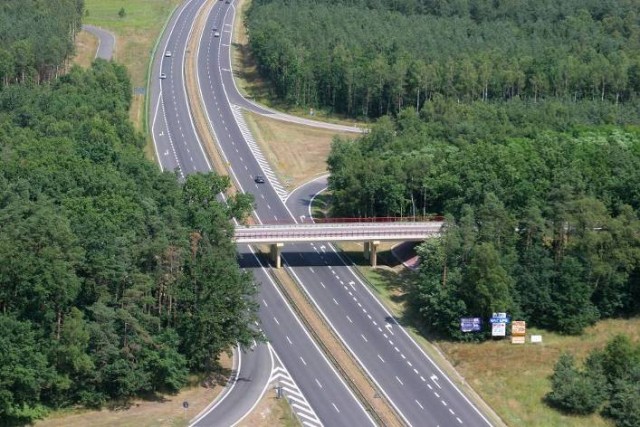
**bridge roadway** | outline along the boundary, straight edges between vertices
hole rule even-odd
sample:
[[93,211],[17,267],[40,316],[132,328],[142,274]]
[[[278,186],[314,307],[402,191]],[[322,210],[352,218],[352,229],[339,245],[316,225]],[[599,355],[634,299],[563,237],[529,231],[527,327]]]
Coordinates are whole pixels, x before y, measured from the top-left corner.
[[315,223],[299,223],[295,224],[259,225],[235,226],[235,243],[277,243],[300,242],[335,241],[422,241],[427,238],[439,236],[443,222],[406,222],[384,223],[333,223],[329,224]]

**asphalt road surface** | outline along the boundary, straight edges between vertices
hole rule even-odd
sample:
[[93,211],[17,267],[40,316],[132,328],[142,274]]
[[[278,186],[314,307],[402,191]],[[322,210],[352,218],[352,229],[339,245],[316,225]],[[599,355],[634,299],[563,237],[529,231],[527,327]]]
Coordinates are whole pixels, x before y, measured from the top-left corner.
[[[355,273],[333,249],[329,242],[285,246],[284,258],[292,274],[298,278],[323,315],[409,425],[422,426],[484,426],[489,424],[485,418],[428,357],[375,298]],[[241,116],[240,96],[232,83],[229,50],[234,10],[232,5],[221,1],[216,3],[207,19],[207,27],[198,47],[198,77],[201,93],[215,137],[232,169],[237,187],[256,196],[256,216],[263,222],[285,224],[310,213],[304,210],[304,202],[290,197],[286,206],[283,201],[286,197],[266,163],[260,157]],[[322,423],[329,425],[367,425],[373,422],[322,355],[279,294],[266,269],[247,247],[239,246],[241,266],[252,270],[257,281],[263,284],[259,297],[262,326],[278,354]],[[157,97],[152,98],[153,117],[152,126],[158,156],[164,169],[176,170],[179,176],[198,171],[209,171],[210,167],[194,130],[184,88],[184,58],[187,40],[194,18],[203,0],[189,0],[182,6],[167,30],[164,51],[171,49],[172,56],[161,56],[154,67],[158,80],[155,84]],[[253,181],[256,175],[268,176],[267,182],[260,184]],[[313,192],[301,190],[303,197],[311,200]],[[221,37],[214,37],[217,30]]]
[[116,39],[114,34],[104,29],[90,25],[83,25],[82,29],[94,35],[98,38],[99,42],[95,57],[100,59],[111,60],[114,52],[116,43]]

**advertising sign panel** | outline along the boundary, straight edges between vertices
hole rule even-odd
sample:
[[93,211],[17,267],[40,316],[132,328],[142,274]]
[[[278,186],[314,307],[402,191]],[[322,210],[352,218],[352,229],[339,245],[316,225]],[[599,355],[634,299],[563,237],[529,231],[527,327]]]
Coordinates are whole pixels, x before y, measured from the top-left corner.
[[526,334],[526,322],[524,321],[513,321],[512,326],[512,335],[515,336],[525,336]]
[[492,326],[492,336],[502,336],[502,337],[506,336],[506,323],[493,323]]
[[492,313],[492,316],[489,321],[493,324],[494,323],[510,323],[510,318],[507,314],[507,313],[500,312],[498,313]]
[[460,321],[460,327],[462,332],[476,332],[481,330],[481,318],[475,317],[471,318],[461,318]]

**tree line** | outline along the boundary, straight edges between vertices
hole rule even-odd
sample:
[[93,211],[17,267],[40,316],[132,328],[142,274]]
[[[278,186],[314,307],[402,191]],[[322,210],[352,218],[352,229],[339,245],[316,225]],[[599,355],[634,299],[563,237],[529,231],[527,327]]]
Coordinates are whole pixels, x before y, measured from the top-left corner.
[[0,6],[0,88],[14,82],[36,82],[46,81],[57,75],[60,69],[73,54],[75,37],[81,26],[81,20],[84,10],[84,0],[4,0]]
[[0,313],[0,424],[24,424],[44,415],[48,409],[79,404],[97,408],[109,400],[123,401],[142,393],[177,390],[185,384],[188,373],[213,369],[219,354],[237,343],[249,344],[261,336],[249,326],[258,318],[252,296],[257,289],[250,276],[238,270],[231,217],[242,219],[250,210],[252,199],[246,196],[231,197],[229,206],[218,203],[214,197],[228,187],[229,179],[211,174],[190,175],[182,184],[173,173],[162,173],[143,156],[144,138],[136,132],[128,119],[132,90],[125,68],[119,65],[98,60],[87,72],[77,68],[47,85],[11,85],[0,90]]
[[541,0],[498,2],[486,0],[445,1],[437,0],[380,2],[376,0],[339,1],[335,0],[258,0],[253,2],[246,19],[251,48],[262,74],[271,84],[274,96],[292,105],[318,107],[355,117],[374,118],[412,106],[417,109],[438,95],[464,102],[478,100],[528,99],[537,102],[542,99],[559,98],[567,101],[596,100],[618,103],[635,100],[640,88],[640,60],[638,56],[640,27],[637,0],[589,1],[572,0],[559,2]]
[[551,380],[551,390],[544,399],[549,405],[568,414],[587,415],[598,411],[604,416],[612,419],[617,427],[632,427],[640,425],[640,345],[633,343],[626,335],[617,335],[602,349],[592,350],[580,368],[571,354],[562,354],[556,364]]

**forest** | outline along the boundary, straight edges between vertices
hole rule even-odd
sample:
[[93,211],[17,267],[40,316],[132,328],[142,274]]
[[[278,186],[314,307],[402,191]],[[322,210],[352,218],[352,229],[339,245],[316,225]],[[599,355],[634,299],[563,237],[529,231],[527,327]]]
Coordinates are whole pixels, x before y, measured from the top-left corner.
[[0,5],[0,88],[14,82],[36,82],[47,81],[58,75],[74,52],[75,35],[81,28],[81,20],[84,10],[84,0],[3,0]]
[[88,72],[77,68],[46,86],[11,85],[0,92],[0,313],[0,424],[13,422],[20,424],[41,416],[49,409],[78,404],[96,408],[108,401],[123,401],[143,393],[178,391],[185,383],[189,372],[204,372],[213,368],[219,354],[239,342],[248,345],[261,335],[249,327],[257,318],[252,296],[257,289],[250,276],[238,270],[231,217],[243,218],[250,210],[251,198],[233,197],[228,207],[217,202],[214,196],[229,187],[229,179],[211,174],[190,175],[183,184],[170,172],[163,173],[143,156],[144,139],[127,119],[132,90],[124,67],[98,60]]
[[[398,86],[406,89],[401,98],[384,98],[377,123],[356,142],[335,139],[328,161],[330,190],[333,196],[332,214],[339,217],[407,216],[444,215],[446,219],[441,239],[428,240],[418,248],[422,264],[405,288],[415,321],[432,335],[459,340],[481,340],[490,337],[490,324],[480,333],[463,333],[460,329],[460,317],[481,317],[486,323],[493,312],[507,312],[533,326],[568,334],[578,334],[599,319],[640,314],[640,130],[633,61],[638,61],[636,2],[616,0],[606,2],[492,1],[427,1],[402,9],[401,4],[365,2],[327,4],[327,8],[358,7],[364,16],[383,14],[401,19],[429,19],[439,30],[421,37],[412,58],[431,57],[428,63],[441,70],[434,75],[447,76],[442,66],[451,60],[461,78],[481,79],[469,86],[446,86],[446,79],[429,87],[414,104],[401,107],[411,93],[410,79]],[[495,70],[510,71],[511,64],[541,64],[541,79],[535,79],[535,67],[524,71],[523,84],[514,86],[494,72],[485,91],[480,74],[465,66],[464,54],[480,58],[500,52],[506,56],[490,61]],[[595,65],[612,64],[620,57],[633,58],[621,75],[611,69],[599,75]],[[404,52],[414,31],[408,25],[400,37],[408,39],[387,52],[396,56]],[[377,44],[370,40],[363,56],[384,54],[386,39]],[[574,59],[583,72],[554,75]],[[360,43],[362,28],[352,26],[334,30],[353,31],[352,43]],[[309,6],[305,3],[284,13],[302,17]],[[358,21],[359,14],[334,14],[334,18]],[[435,31],[423,21],[415,31]],[[337,97],[344,112],[349,109],[347,99]],[[466,28],[467,37],[458,37],[460,28]],[[381,35],[369,27],[366,34]]]
[[[528,115],[512,105],[497,106],[485,103],[462,105],[454,101],[432,103],[437,112],[425,107],[418,116],[412,109],[404,110],[396,119],[384,118],[368,134],[355,143],[336,139],[329,158],[329,187],[333,195],[333,214],[340,217],[415,216],[437,213],[447,214],[443,238],[426,241],[420,250],[421,267],[407,291],[421,324],[437,334],[456,339],[483,339],[488,335],[460,333],[459,317],[490,317],[492,312],[507,312],[536,326],[575,335],[600,318],[638,314],[640,310],[640,222],[637,217],[640,206],[640,135],[636,127],[592,126],[581,121],[576,110],[563,117],[557,108]],[[440,115],[458,119],[456,128],[448,126]],[[544,126],[544,116],[555,116]],[[531,122],[521,127],[523,117]]]
[[534,102],[551,98],[560,98],[568,101],[595,100],[636,104],[640,85],[640,25],[638,0],[396,0],[384,2],[377,0],[254,0],[246,18],[251,49],[262,75],[271,85],[273,95],[292,105],[320,108],[352,117],[374,118],[412,106],[418,109],[427,101],[439,95],[459,101],[525,99]]
[[189,175],[183,183],[172,172],[163,173],[143,156],[144,137],[135,131],[128,117],[133,90],[125,67],[99,60],[88,70],[75,68],[46,84],[14,83],[0,89],[0,343],[0,425],[23,425],[45,415],[50,409],[72,406],[100,407],[107,402],[123,403],[135,396],[177,391],[184,386],[190,373],[205,373],[215,369],[219,354],[237,344],[249,345],[263,336],[251,327],[257,319],[257,307],[251,297],[257,290],[251,276],[238,268],[231,218],[243,219],[251,209],[252,199],[247,196],[230,197],[228,206],[217,202],[215,196],[230,186],[228,178],[210,174]]

